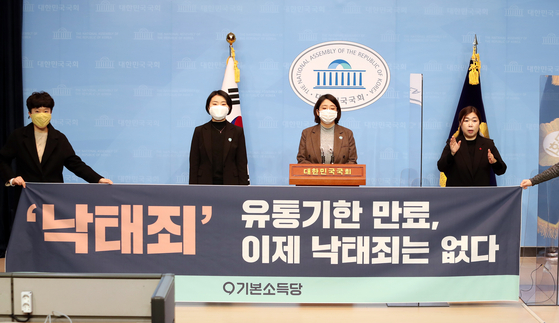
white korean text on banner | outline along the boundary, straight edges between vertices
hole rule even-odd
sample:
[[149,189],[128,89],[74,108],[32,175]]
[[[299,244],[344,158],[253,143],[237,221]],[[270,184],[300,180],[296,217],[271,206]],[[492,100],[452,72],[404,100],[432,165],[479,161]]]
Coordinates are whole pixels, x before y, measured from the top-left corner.
[[29,183],[22,193],[15,224],[6,259],[7,271],[91,273],[173,273],[177,275],[176,301],[223,302],[339,302],[343,303],[518,300],[521,187],[453,188],[374,188],[217,186],[42,184]]

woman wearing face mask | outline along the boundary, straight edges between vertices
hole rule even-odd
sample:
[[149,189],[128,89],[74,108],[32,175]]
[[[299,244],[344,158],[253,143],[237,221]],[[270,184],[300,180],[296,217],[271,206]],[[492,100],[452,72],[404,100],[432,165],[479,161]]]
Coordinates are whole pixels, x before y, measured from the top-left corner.
[[481,118],[478,110],[474,106],[469,106],[462,109],[459,114],[460,123],[459,126],[459,132],[457,137],[452,136],[448,141],[437,164],[439,171],[444,172],[447,179],[446,186],[490,186],[491,169],[497,175],[501,175],[505,173],[507,167],[494,144],[493,140],[485,138],[479,133],[480,123]]
[[313,109],[316,125],[303,130],[301,137],[297,159],[299,163],[328,164],[356,164],[357,160],[357,155],[354,137],[352,131],[338,124],[341,117],[341,109],[338,101],[332,94],[325,94],[318,99]]
[[[47,92],[34,92],[27,100],[28,113],[33,122],[28,125],[15,130],[10,136],[6,144],[0,151],[0,175],[6,186],[17,186],[26,187],[26,182],[63,182],[63,168],[65,167],[79,177],[90,183],[101,183],[112,184],[111,180],[102,177],[82,161],[75,153],[66,136],[54,128],[50,123],[52,110],[55,102]],[[16,172],[12,171],[11,164],[15,158]]]
[[190,161],[189,184],[236,185],[248,185],[248,174],[246,149],[243,129],[230,123],[226,119],[232,108],[232,100],[226,92],[219,90],[211,93],[208,97],[206,103],[206,111],[213,118],[208,122],[195,128],[192,140],[190,155]]

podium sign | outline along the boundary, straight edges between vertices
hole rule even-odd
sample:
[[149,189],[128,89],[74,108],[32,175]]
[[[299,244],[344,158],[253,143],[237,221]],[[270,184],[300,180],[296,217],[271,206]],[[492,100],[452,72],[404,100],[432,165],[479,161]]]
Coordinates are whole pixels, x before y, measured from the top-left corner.
[[290,164],[289,179],[289,185],[306,186],[353,186],[366,185],[366,166],[362,164]]

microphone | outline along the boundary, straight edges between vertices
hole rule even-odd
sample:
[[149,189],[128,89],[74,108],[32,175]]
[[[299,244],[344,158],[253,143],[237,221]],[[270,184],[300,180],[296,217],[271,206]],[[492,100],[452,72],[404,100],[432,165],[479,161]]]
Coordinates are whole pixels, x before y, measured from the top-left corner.
[[322,164],[325,164],[325,159],[324,150],[321,146],[320,151],[321,149],[321,154]]
[[329,149],[331,156],[331,160],[330,164],[334,164],[334,158],[333,149],[331,148]]

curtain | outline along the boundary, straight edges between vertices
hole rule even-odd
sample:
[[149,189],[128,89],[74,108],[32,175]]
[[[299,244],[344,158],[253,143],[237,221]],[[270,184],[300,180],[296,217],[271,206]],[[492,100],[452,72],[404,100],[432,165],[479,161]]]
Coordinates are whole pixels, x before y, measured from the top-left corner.
[[[23,0],[10,0],[8,1],[3,1],[0,7],[0,42],[3,48],[0,52],[0,125],[0,145],[4,145],[9,135],[17,128],[23,126],[24,117],[22,69],[22,32],[23,10]],[[15,189],[10,187],[6,188],[3,180],[0,186],[0,258],[4,257],[15,213]]]

